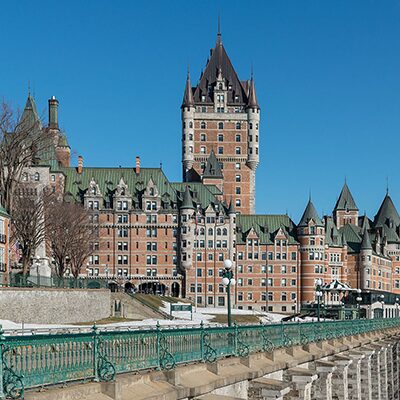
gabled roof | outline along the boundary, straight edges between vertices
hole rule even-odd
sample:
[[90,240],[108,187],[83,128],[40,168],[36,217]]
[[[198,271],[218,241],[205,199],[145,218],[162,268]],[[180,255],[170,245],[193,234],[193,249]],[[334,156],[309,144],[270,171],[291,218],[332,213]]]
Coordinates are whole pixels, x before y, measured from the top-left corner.
[[280,228],[282,229],[288,239],[288,244],[298,244],[295,231],[295,226],[292,220],[286,215],[245,215],[239,214],[236,219],[237,227],[237,243],[241,244],[246,243],[246,239],[248,232],[252,229],[255,231],[259,238],[261,244],[273,244],[276,235]]
[[335,224],[333,221],[332,217],[325,216],[325,243],[329,246],[336,247],[334,246],[339,247],[343,246],[342,236],[337,229]]
[[308,203],[301,219],[298,225],[300,227],[308,226],[309,221],[312,220],[314,221],[316,225],[321,226],[323,226],[322,220],[320,218],[310,198],[308,202]]
[[214,178],[223,179],[223,176],[220,164],[215,155],[214,151],[212,149],[211,152],[208,158],[206,166],[203,173],[203,178]]
[[400,217],[389,194],[387,193],[375,217],[374,222],[375,227],[380,227],[386,224],[386,225],[390,227],[390,223],[392,220],[394,228],[400,225]]
[[[207,103],[213,103],[213,93],[209,90],[209,86],[214,87],[215,83],[216,83],[219,69],[228,86],[233,88],[227,92],[227,103],[243,104],[247,104],[248,101],[245,88],[242,84],[238,77],[228,56],[222,43],[221,36],[219,33],[215,47],[212,51],[211,57],[208,61],[206,67],[194,92],[194,100],[197,104],[201,102],[201,97],[205,95]],[[235,101],[235,96],[238,96],[238,100]]]
[[334,211],[339,210],[353,210],[358,211],[358,207],[356,205],[353,197],[350,191],[346,182],[345,182],[341,192],[335,206]]

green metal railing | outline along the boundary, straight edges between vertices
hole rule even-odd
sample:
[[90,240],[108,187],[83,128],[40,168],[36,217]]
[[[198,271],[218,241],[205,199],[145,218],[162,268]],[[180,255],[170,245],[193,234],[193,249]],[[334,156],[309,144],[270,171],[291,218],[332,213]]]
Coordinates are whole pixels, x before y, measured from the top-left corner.
[[221,327],[206,327],[202,324],[196,327],[185,328],[161,329],[159,325],[154,329],[144,329],[129,331],[100,332],[95,325],[89,333],[18,336],[6,336],[0,331],[0,397],[23,398],[24,388],[29,388],[62,383],[74,380],[83,380],[108,381],[114,379],[116,373],[136,371],[146,369],[172,369],[180,363],[197,362],[212,362],[219,358],[230,356],[245,356],[252,352],[271,351],[275,349],[374,331],[400,327],[400,318],[392,319],[312,322],[308,323],[286,323],[262,325]]

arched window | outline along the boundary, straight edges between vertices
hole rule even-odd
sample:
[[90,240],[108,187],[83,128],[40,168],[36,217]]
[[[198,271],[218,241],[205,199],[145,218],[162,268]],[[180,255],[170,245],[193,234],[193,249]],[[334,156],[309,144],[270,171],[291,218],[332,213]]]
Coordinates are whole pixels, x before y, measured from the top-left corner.
[[125,188],[123,187],[122,186],[120,194],[123,196],[125,195]]
[[154,189],[152,186],[149,191],[150,195],[150,196],[154,196]]
[[191,120],[189,123],[189,128],[193,128],[193,124]]
[[201,129],[206,129],[206,123],[205,122],[201,122]]
[[238,122],[236,124],[236,129],[240,130],[241,128],[241,124],[242,123]]
[[223,235],[226,236],[227,236],[227,229],[225,228],[223,228]]
[[218,129],[224,129],[224,123],[223,122],[219,122],[218,125]]
[[241,182],[241,175],[237,174],[235,177],[235,181],[237,182]]
[[200,235],[204,235],[205,231],[205,229],[204,228],[200,228]]
[[34,176],[34,180],[37,181],[41,180],[40,179],[40,175],[37,171]]
[[224,141],[224,137],[223,134],[219,134],[218,136],[218,140],[219,142],[223,142]]
[[202,133],[200,136],[200,140],[202,141],[206,141],[206,134]]
[[92,187],[92,191],[91,189],[92,195],[96,195],[97,193],[96,187]]
[[241,153],[241,148],[240,147],[236,147],[235,151],[236,153],[236,155],[240,155]]
[[192,141],[193,139],[193,134],[189,134],[189,140]]
[[192,153],[193,153],[193,146],[189,146],[189,152]]
[[28,181],[28,175],[25,171],[25,173],[23,173],[22,177],[22,181],[26,181],[24,182]]
[[205,146],[201,146],[200,148],[200,152],[201,154],[205,154],[206,152],[206,147]]
[[241,135],[239,134],[238,133],[235,137],[236,142],[241,142]]
[[222,90],[223,88],[223,86],[221,82],[219,85],[219,90]]
[[221,230],[219,227],[217,230],[217,235],[221,235]]
[[208,230],[208,235],[212,236],[213,234],[213,230],[214,229],[210,228]]
[[249,128],[252,129],[253,129],[253,123],[250,122],[249,124]]

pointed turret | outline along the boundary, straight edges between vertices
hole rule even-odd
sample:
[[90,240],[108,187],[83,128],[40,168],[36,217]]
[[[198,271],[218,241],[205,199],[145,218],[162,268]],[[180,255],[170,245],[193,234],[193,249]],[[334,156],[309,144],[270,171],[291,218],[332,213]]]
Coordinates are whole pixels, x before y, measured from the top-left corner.
[[227,213],[229,214],[227,215],[236,214],[236,211],[235,211],[232,199],[231,198]]
[[203,173],[203,179],[208,178],[223,179],[223,175],[222,172],[221,167],[217,159],[213,150],[212,149],[210,155],[208,158],[206,166]]
[[363,236],[360,249],[363,250],[371,250],[372,248],[372,246],[369,234],[367,229],[365,228],[364,227]]
[[183,195],[183,200],[180,208],[181,210],[186,209],[195,209],[193,205],[193,201],[192,197],[190,193],[189,187],[190,186],[186,185],[185,191]]
[[194,106],[194,101],[192,89],[190,79],[190,74],[188,70],[186,82],[184,95],[182,105],[182,107],[190,107]]
[[249,93],[248,98],[248,102],[247,106],[250,108],[259,108],[258,102],[256,94],[255,86],[253,77],[252,75],[250,82]]
[[29,129],[36,125],[39,127],[41,125],[39,116],[37,110],[36,106],[35,101],[31,96],[29,93],[27,100],[21,119],[21,120],[27,127]]
[[388,226],[390,228],[394,228],[400,225],[400,217],[388,192],[387,192],[385,197],[375,217],[374,222],[375,227],[380,227],[384,225]]
[[346,182],[345,182],[341,192],[335,206],[334,211],[339,210],[350,210],[352,211],[357,210],[358,212],[358,208],[350,191]]
[[323,226],[322,220],[320,218],[310,198],[308,202],[308,203],[301,219],[298,225],[300,227],[308,226],[309,221],[312,220],[314,221],[316,225],[321,226]]

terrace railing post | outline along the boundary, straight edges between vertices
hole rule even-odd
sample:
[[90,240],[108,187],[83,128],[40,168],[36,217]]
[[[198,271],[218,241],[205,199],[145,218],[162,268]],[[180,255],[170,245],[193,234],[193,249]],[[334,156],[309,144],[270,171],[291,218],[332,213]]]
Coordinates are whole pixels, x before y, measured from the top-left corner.
[[94,324],[92,328],[93,336],[93,362],[94,380],[95,382],[99,382],[98,366],[99,350],[99,342],[98,337],[99,333],[96,324]]
[[3,365],[3,349],[5,341],[5,338],[3,334],[3,330],[1,324],[0,327],[0,399],[5,399],[4,389],[3,374],[4,376]]

